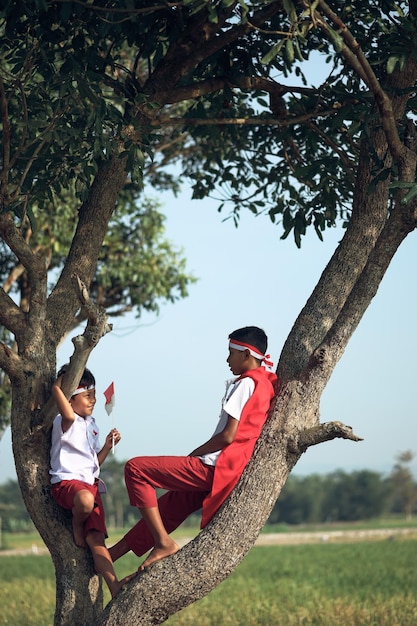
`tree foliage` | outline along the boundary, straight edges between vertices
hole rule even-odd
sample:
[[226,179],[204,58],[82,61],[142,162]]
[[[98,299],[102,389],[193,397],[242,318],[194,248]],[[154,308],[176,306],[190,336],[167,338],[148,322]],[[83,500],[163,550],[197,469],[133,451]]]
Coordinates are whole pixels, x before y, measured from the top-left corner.
[[[0,237],[10,252],[9,273],[18,261],[27,273],[25,297],[17,304],[4,289],[0,290],[0,322],[15,339],[16,351],[1,343],[0,366],[12,381],[12,421],[14,453],[23,499],[52,554],[57,572],[57,623],[159,624],[171,614],[209,592],[233,570],[252,545],[293,467],[307,447],[338,437],[358,439],[351,428],[337,422],[319,423],[320,396],[351,336],[375,294],[395,252],[417,223],[416,149],[417,135],[415,126],[417,61],[415,0],[406,1],[276,0],[188,0],[178,3],[48,0],[29,0],[17,3],[9,0],[0,9],[0,97],[3,140],[0,179]],[[284,344],[278,367],[279,383],[275,407],[241,481],[210,525],[188,547],[141,575],[102,612],[100,588],[85,554],[79,556],[72,545],[69,520],[52,502],[48,491],[48,435],[54,408],[48,398],[55,371],[57,345],[73,325],[80,305],[87,322],[84,334],[74,339],[74,354],[64,382],[65,393],[70,393],[93,348],[109,329],[106,316],[90,297],[103,297],[95,281],[96,266],[107,290],[102,302],[114,306],[113,280],[120,280],[122,297],[134,302],[140,292],[152,297],[139,283],[154,275],[150,256],[134,284],[127,284],[122,264],[112,280],[107,273],[106,254],[129,257],[134,252],[130,236],[137,222],[131,206],[145,180],[156,188],[179,185],[173,173],[191,181],[194,197],[219,196],[219,208],[238,223],[240,209],[266,214],[300,245],[307,228],[313,226],[318,236],[341,220],[347,230]],[[74,228],[62,265],[50,285],[43,255],[34,244],[42,223],[52,223],[72,193]],[[112,221],[121,201],[127,211],[116,227]],[[53,224],[59,235],[54,253],[62,254],[59,225]],[[319,63],[323,77],[310,69]]]
[[[135,8],[111,2],[95,6],[84,3],[34,1],[23,4],[6,3],[4,33],[3,86],[10,126],[4,204],[34,222],[33,208],[27,204],[27,191],[42,205],[64,197],[72,184],[79,199],[84,200],[100,162],[116,152],[126,159],[132,180],[140,185],[145,168],[153,184],[167,184],[160,166],[178,158],[191,181],[195,199],[219,192],[236,221],[242,208],[265,213],[282,224],[284,238],[292,231],[298,245],[310,224],[321,238],[324,228],[349,220],[361,139],[373,126],[374,85],[388,86],[393,72],[405,70],[415,36],[415,18],[406,11],[406,3],[385,2],[333,2],[333,6],[286,2],[255,2],[249,6],[236,2],[188,2],[171,7],[139,5]],[[375,154],[374,182],[397,176],[397,167]],[[317,85],[309,85],[309,74],[319,63],[322,75],[313,72]],[[404,116],[398,127],[401,138],[407,135],[407,120]],[[415,108],[415,93],[408,92],[409,109]],[[405,183],[410,197],[415,193],[413,184]],[[195,46],[196,58],[187,56]],[[162,92],[164,81],[172,88]]]

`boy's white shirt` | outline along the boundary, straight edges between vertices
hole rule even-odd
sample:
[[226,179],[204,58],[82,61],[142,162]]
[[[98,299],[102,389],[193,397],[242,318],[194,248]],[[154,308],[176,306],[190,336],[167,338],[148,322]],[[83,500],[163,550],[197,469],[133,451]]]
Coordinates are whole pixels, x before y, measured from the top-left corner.
[[63,432],[61,427],[62,419],[60,414],[55,417],[52,430],[51,453],[51,483],[54,484],[63,480],[79,480],[92,485],[99,476],[100,470],[97,454],[100,450],[99,441],[99,430],[93,417],[89,416],[83,418],[76,414],[74,422],[67,431]]
[[[230,379],[226,381],[226,388],[224,396],[222,400],[222,407],[217,426],[213,434],[213,436],[224,430],[229,416],[239,421],[241,416],[242,411],[246,403],[252,395],[255,387],[253,379],[249,377],[245,377],[240,380],[237,378]],[[207,465],[214,466],[221,452],[221,450],[198,457]]]

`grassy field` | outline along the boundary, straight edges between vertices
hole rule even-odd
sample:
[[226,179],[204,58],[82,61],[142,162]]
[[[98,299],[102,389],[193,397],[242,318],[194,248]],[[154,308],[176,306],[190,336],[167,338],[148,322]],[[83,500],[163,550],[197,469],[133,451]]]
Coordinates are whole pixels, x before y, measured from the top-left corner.
[[[233,574],[208,596],[173,616],[166,623],[171,626],[413,626],[417,624],[416,574],[417,540],[396,539],[388,541],[290,546],[255,547]],[[0,623],[15,626],[51,626],[54,607],[54,576],[52,564],[48,556],[30,555],[26,556],[1,556],[0,561],[0,578],[1,600]],[[128,555],[115,564],[120,577],[134,571],[139,563],[134,556]]]

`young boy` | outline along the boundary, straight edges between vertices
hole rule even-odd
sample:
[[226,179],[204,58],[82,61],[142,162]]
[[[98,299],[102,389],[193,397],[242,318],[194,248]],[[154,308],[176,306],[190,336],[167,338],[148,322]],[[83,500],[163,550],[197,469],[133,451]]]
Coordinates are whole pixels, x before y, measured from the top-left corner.
[[86,368],[77,388],[69,401],[65,396],[61,388],[62,377],[65,371],[65,365],[58,373],[57,379],[52,386],[52,393],[59,411],[53,422],[51,450],[51,470],[52,495],[59,505],[72,511],[72,523],[75,544],[80,547],[88,546],[92,553],[96,574],[103,576],[113,598],[127,580],[119,581],[116,576],[111,558],[104,541],[107,536],[104,509],[99,490],[104,484],[99,478],[100,467],[114,444],[119,442],[121,436],[115,428],[107,435],[104,446],[100,449],[98,442],[98,428],[92,414],[96,401],[94,375]]
[[[127,462],[125,469],[125,478],[131,504],[138,507],[143,518],[109,551],[114,562],[131,549],[138,557],[153,549],[139,568],[143,570],[153,563],[178,551],[178,546],[169,535],[177,527],[193,512],[202,508],[201,528],[207,524],[236,485],[251,455],[269,411],[271,401],[274,396],[275,375],[264,368],[261,363],[269,364],[266,354],[267,338],[263,330],[257,327],[251,326],[236,330],[229,335],[229,354],[227,361],[233,374],[237,376],[227,386],[218,425],[210,439],[185,457],[136,457]],[[156,487],[169,490],[157,500],[155,492]]]

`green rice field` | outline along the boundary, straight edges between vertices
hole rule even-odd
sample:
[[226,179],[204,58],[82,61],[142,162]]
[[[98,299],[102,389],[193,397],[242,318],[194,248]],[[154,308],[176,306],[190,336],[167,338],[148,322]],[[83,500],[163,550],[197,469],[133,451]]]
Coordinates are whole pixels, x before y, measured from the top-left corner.
[[[417,540],[396,538],[392,540],[281,546],[255,547],[233,574],[208,596],[173,616],[166,623],[170,626],[403,626],[417,626],[417,590],[416,586]],[[48,626],[52,624],[54,607],[54,576],[52,563],[48,555],[33,555],[26,556],[0,556],[0,578],[1,600],[0,623],[15,626]],[[122,576],[137,569],[138,561],[133,555],[128,555],[115,564],[118,574]],[[106,602],[110,598],[106,589]]]

